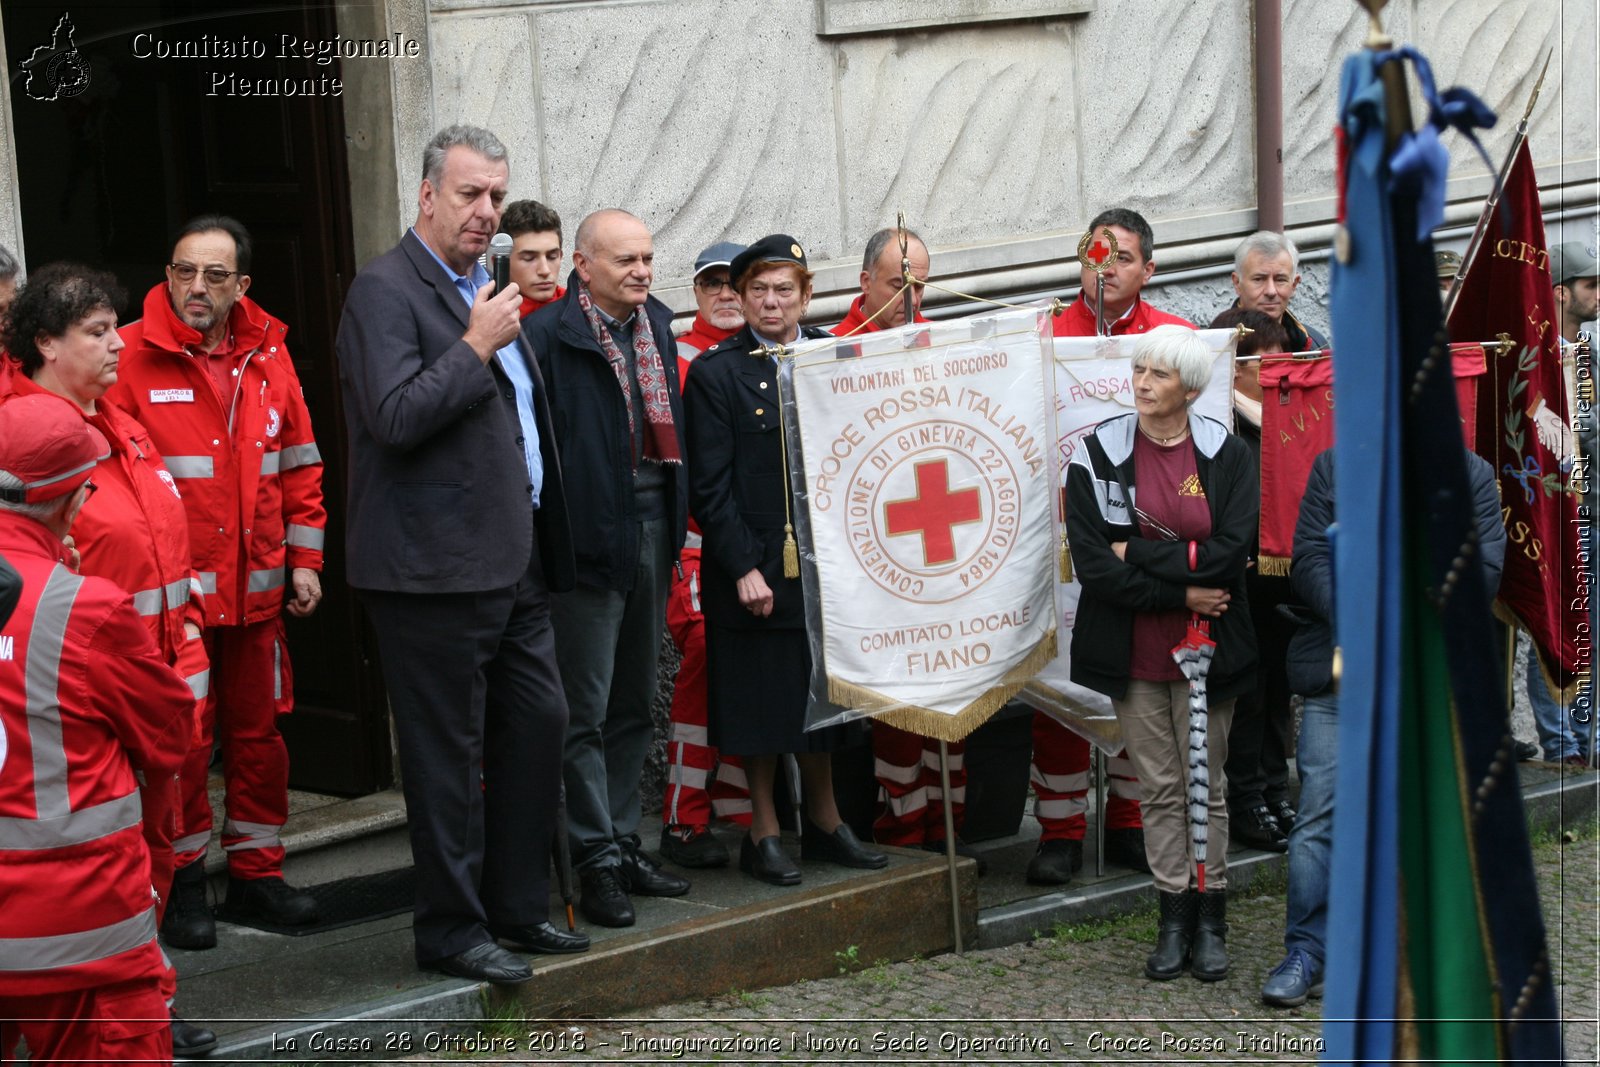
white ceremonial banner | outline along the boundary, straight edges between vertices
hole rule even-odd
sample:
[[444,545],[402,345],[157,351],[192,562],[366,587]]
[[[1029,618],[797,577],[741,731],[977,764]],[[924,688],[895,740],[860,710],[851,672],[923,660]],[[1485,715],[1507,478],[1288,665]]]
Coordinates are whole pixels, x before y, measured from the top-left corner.
[[1049,314],[1042,306],[906,327],[802,347],[781,371],[793,483],[802,502],[797,515],[815,673],[808,728],[868,715],[925,736],[957,741],[975,729],[1056,653],[1054,494],[1058,481],[1049,395]]
[[[1055,409],[1058,440],[1058,503],[1064,502],[1064,474],[1078,444],[1101,422],[1134,411],[1131,378],[1132,356],[1142,335],[1054,338]],[[1059,567],[1055,576],[1059,639],[1057,655],[1025,688],[1020,697],[1113,755],[1122,748],[1121,734],[1108,697],[1070,681],[1070,638],[1081,588],[1075,579],[1062,581]],[[1194,405],[1195,410],[1233,427],[1233,354],[1238,334],[1234,329],[1197,331],[1215,354],[1211,380]],[[1065,538],[1064,515],[1059,536]]]

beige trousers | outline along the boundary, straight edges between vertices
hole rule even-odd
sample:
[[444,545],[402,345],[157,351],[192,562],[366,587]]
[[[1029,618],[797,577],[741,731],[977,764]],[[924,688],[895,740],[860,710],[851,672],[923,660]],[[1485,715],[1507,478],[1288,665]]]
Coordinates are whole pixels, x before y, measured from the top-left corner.
[[[1146,853],[1157,889],[1173,893],[1197,886],[1190,821],[1187,810],[1189,731],[1189,682],[1160,682],[1131,679],[1124,699],[1112,701],[1129,757],[1144,791],[1141,803]],[[1206,890],[1225,888],[1228,823],[1224,769],[1227,758],[1227,737],[1234,709],[1234,700],[1211,705],[1208,717],[1207,746],[1210,781],[1206,881]]]

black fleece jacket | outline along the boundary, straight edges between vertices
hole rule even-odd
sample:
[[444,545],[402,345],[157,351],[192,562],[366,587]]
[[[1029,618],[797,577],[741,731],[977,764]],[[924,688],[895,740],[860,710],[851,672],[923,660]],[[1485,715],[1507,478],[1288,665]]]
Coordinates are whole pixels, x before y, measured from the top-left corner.
[[[1198,546],[1196,567],[1190,569],[1186,542],[1149,540],[1141,536],[1131,510],[1136,497],[1133,452],[1138,416],[1131,414],[1104,421],[1082,441],[1069,463],[1066,481],[1066,520],[1074,569],[1083,590],[1073,628],[1071,651],[1073,681],[1120,700],[1126,694],[1130,673],[1133,621],[1136,613],[1184,608],[1188,585],[1230,589],[1229,609],[1212,621],[1211,635],[1217,645],[1207,683],[1209,698],[1221,703],[1254,687],[1257,652],[1245,587],[1246,562],[1258,532],[1260,485],[1249,447],[1216,420],[1190,412],[1190,428],[1197,473],[1210,507],[1212,535]],[[1127,541],[1125,560],[1118,560],[1110,545]]]

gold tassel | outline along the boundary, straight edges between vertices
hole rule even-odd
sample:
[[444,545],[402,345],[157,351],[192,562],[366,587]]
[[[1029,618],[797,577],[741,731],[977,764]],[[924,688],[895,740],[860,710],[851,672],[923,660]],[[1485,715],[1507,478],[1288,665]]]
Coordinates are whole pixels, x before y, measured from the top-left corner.
[[1059,581],[1064,584],[1073,582],[1073,570],[1070,549],[1067,542],[1064,530],[1061,535],[1059,550]]
[[867,710],[885,709],[877,718],[889,725],[926,737],[953,742],[963,740],[996,712],[1057,655],[1057,634],[1052,630],[996,685],[954,715],[895,701],[876,691],[832,675],[827,676],[829,701],[843,707]]
[[797,544],[794,537],[792,524],[785,523],[785,538],[782,551],[783,567],[784,576],[789,579],[794,579],[800,577],[800,573]]
[[1292,559],[1285,557],[1263,555],[1258,557],[1257,564],[1258,572],[1264,576],[1286,577],[1290,575]]

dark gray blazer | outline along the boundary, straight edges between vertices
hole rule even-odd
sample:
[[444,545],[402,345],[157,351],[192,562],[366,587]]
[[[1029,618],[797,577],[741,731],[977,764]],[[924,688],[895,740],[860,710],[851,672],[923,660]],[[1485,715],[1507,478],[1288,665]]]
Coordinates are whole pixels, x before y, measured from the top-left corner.
[[468,593],[508,587],[519,581],[530,561],[535,520],[546,581],[556,591],[573,585],[573,554],[562,480],[545,385],[525,337],[519,342],[535,385],[535,411],[544,469],[538,513],[531,510],[513,387],[494,358],[485,366],[464,339],[469,313],[457,289],[417,237],[408,231],[397,246],[371,262],[355,277],[346,298],[336,344],[349,447],[348,581],[355,588],[408,593]]

